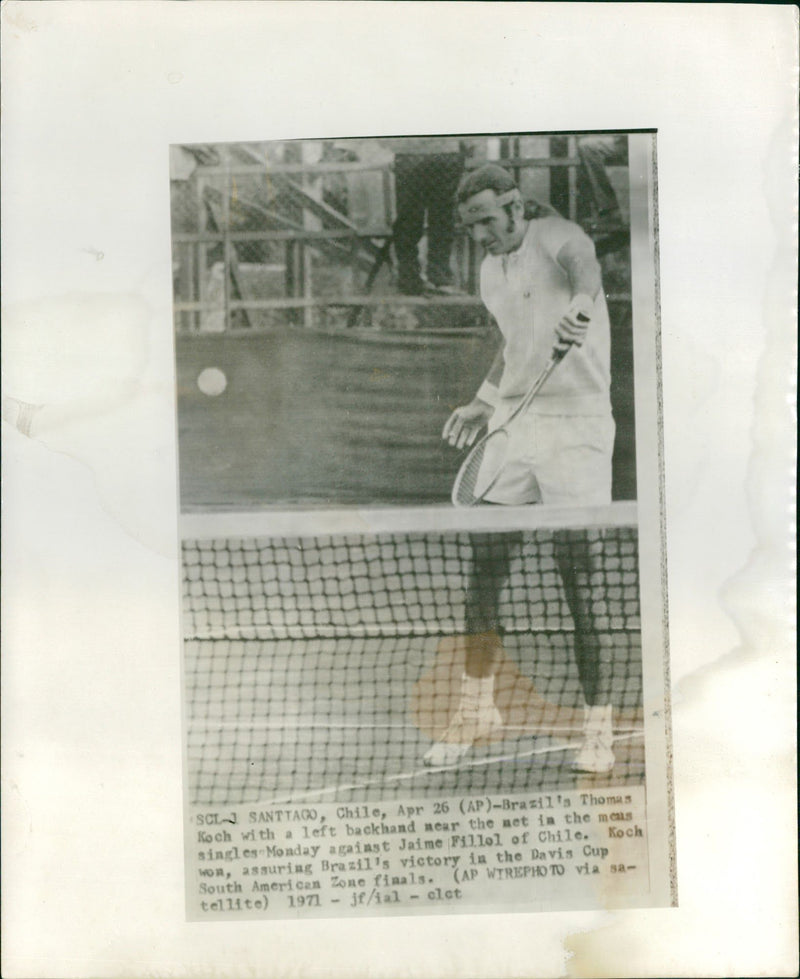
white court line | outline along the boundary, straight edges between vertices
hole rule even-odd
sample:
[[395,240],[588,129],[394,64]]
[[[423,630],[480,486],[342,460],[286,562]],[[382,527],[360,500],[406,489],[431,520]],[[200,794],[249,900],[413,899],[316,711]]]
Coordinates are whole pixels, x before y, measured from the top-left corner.
[[[274,805],[291,804],[300,801],[307,801],[312,798],[334,795],[339,792],[357,791],[376,785],[382,785],[393,782],[408,781],[423,775],[430,775],[445,772],[484,767],[503,762],[514,762],[531,757],[570,750],[576,747],[576,742],[572,741],[564,744],[546,746],[525,752],[473,760],[451,766],[435,767],[425,767],[408,772],[371,779],[349,785],[339,785],[292,795],[283,799],[259,800],[259,804]],[[644,735],[642,730],[615,737],[614,742],[625,740]]]

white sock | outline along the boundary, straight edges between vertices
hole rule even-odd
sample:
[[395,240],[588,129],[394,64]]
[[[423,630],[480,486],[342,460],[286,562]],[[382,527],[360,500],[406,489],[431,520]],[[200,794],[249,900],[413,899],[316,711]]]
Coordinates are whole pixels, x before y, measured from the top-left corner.
[[493,704],[494,700],[494,675],[490,675],[485,677],[474,677],[464,674],[462,678],[461,693],[462,691],[462,699],[472,701],[479,705],[486,705]]
[[604,705],[586,705],[585,710],[585,727],[602,732],[611,730],[612,726],[612,704],[606,704]]

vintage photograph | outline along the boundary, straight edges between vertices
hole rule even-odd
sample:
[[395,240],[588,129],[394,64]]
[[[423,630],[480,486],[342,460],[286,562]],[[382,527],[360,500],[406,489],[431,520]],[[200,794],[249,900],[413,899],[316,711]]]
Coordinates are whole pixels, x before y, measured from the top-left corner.
[[[600,494],[599,502],[636,499],[633,385],[628,134],[369,139],[171,147],[171,201],[182,509],[248,509],[267,506],[408,505],[449,502],[459,449],[485,417],[455,422],[448,439],[441,439],[451,408],[469,403],[483,381],[498,382],[501,363],[491,367],[504,342],[512,369],[500,387],[508,408],[527,391],[552,350],[556,325],[575,294],[585,303],[601,295],[587,347],[555,374],[541,398],[594,398],[589,414],[615,424],[611,496]],[[519,273],[541,276],[540,288],[524,309],[506,308],[511,299],[495,274],[481,284],[483,257],[496,271],[529,251]],[[502,217],[492,226],[457,203],[457,193],[468,203],[494,201]],[[553,269],[564,245],[571,254],[573,283],[553,282]],[[550,321],[532,350],[523,349],[533,316]],[[568,503],[594,503],[594,490],[569,498]],[[540,232],[518,251],[529,227]],[[562,336],[563,350],[575,337]],[[578,302],[569,316],[582,314]]]
[[795,590],[798,92],[798,8],[765,4],[230,2],[226,3],[2,2],[2,59],[2,626],[2,976],[326,977],[330,979],[797,975]]
[[182,550],[187,904],[190,918],[398,913],[603,906],[662,906],[670,903],[666,677],[659,457],[655,235],[655,133],[602,132],[381,138],[171,146],[170,173]]

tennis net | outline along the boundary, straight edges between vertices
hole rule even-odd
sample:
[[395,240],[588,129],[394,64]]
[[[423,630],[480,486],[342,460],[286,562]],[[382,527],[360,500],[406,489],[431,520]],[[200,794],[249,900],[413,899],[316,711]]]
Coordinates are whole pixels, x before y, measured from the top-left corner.
[[[549,508],[480,508],[480,512],[423,511],[418,523],[428,529],[383,530],[382,519],[360,521],[372,529],[322,534],[298,516],[285,522],[270,514],[205,514],[185,517],[182,535],[184,654],[189,799],[194,805],[256,802],[354,801],[403,796],[548,790],[585,784],[571,766],[581,737],[587,690],[613,704],[615,766],[609,774],[588,776],[594,785],[639,782],[643,777],[641,658],[637,529],[633,505],[615,504],[607,508],[571,512]],[[443,736],[458,706],[466,656],[480,644],[492,646],[493,697],[503,722],[450,765],[431,768],[422,763],[426,750]]]

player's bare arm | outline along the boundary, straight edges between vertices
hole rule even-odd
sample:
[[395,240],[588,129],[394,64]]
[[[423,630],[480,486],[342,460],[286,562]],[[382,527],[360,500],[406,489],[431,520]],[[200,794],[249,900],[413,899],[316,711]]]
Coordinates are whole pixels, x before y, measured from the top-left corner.
[[584,342],[594,311],[594,303],[602,287],[601,270],[595,254],[593,245],[589,239],[576,239],[565,243],[558,253],[557,260],[567,273],[569,279],[572,298],[570,304],[556,327],[556,334],[561,347],[572,345],[580,346]]
[[497,399],[497,390],[503,371],[503,350],[501,346],[498,350],[484,381],[473,399],[469,404],[456,408],[447,420],[442,433],[442,438],[458,449],[471,446],[492,415]]

